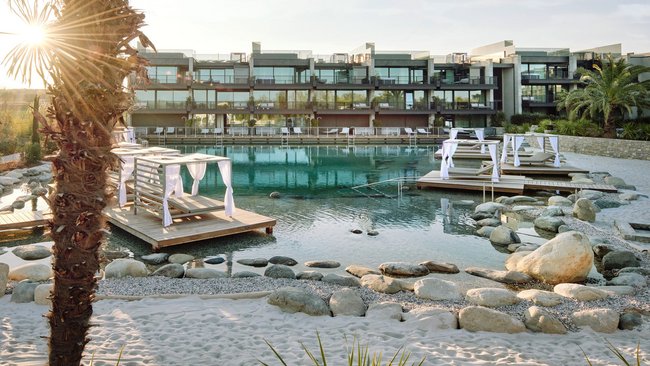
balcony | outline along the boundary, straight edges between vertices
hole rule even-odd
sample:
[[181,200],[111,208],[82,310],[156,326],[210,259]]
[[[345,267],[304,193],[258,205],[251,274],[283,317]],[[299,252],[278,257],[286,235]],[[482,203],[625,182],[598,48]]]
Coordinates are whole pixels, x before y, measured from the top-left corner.
[[259,114],[270,113],[312,113],[312,104],[308,102],[304,101],[292,101],[288,102],[284,101],[283,102],[271,101],[254,101],[254,112]]
[[371,110],[371,105],[366,102],[324,102],[314,102],[314,110],[320,113],[324,112],[328,112],[332,114],[369,114]]
[[374,78],[375,85],[380,89],[402,89],[411,87],[416,88],[422,88],[426,83],[426,78],[418,77],[409,77],[405,76],[401,77],[380,77],[378,76]]
[[312,75],[311,80],[311,85],[317,89],[327,90],[328,89],[338,89],[342,87],[349,89],[357,90],[362,89],[369,89],[375,86],[371,84],[371,79],[364,77],[344,77],[320,78]]
[[547,96],[543,95],[532,95],[528,96],[522,96],[522,107],[552,107],[556,106],[554,97],[551,95]]
[[431,113],[431,109],[427,103],[422,103],[406,104],[402,102],[394,103],[396,102],[374,102],[374,109],[376,113],[385,114],[427,114]]
[[248,88],[249,80],[248,76],[220,76],[216,77],[212,76],[214,77],[208,78],[194,79],[194,87],[202,85],[208,86],[229,85],[237,85]]
[[186,113],[189,107],[187,101],[138,101],[134,105],[135,109],[133,110],[137,113]]
[[497,78],[493,76],[488,77],[465,77],[443,78],[432,77],[431,82],[436,88],[445,89],[460,89],[458,90],[467,89],[492,89],[497,88]]
[[522,85],[545,85],[566,84],[570,84],[578,82],[578,79],[566,71],[556,71],[549,73],[521,72],[521,81]]
[[309,89],[311,86],[309,79],[304,79],[298,78],[291,76],[269,76],[260,75],[251,77],[250,82],[250,86],[255,88],[262,89],[278,90],[285,89],[288,87],[299,89]]
[[436,101],[431,103],[431,108],[433,112],[440,113],[469,114],[492,114],[496,113],[495,104],[494,102],[480,102],[458,101],[452,102]]

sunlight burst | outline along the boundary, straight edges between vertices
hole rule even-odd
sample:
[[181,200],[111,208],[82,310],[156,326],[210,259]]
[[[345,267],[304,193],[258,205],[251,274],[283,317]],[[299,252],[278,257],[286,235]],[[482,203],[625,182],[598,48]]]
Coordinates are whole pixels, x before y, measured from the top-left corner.
[[18,35],[22,42],[23,42],[30,46],[35,47],[42,45],[46,40],[47,36],[47,32],[44,25],[40,24],[26,24],[24,28],[18,34]]

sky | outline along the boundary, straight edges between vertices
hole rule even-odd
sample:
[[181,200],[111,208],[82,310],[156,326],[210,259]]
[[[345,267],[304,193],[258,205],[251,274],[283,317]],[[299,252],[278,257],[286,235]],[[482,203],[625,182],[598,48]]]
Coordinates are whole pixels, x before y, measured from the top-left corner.
[[[251,52],[251,41],[262,42],[262,50],[311,50],[315,54],[347,53],[367,42],[374,42],[377,50],[387,51],[404,50],[428,51],[433,55],[443,55],[455,52],[470,52],[473,48],[504,40],[514,40],[515,46],[524,48],[539,47],[567,48],[578,50],[622,42],[624,53],[650,53],[650,0],[359,0],[183,0],[131,0],[130,5],[145,12],[147,25],[143,30],[159,50],[172,49],[193,50],[200,54]],[[8,0],[0,0],[0,32],[10,32],[21,26],[8,8]],[[16,43],[16,38],[0,34],[0,60],[4,57]],[[21,83],[7,77],[5,67],[0,65],[0,88],[25,87]],[[34,87],[42,87],[38,82]]]

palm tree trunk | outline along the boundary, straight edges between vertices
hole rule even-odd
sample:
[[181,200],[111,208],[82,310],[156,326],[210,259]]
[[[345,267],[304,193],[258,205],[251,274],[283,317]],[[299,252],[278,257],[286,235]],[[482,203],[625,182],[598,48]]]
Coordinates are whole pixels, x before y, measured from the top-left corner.
[[615,128],[615,122],[613,118],[611,117],[611,113],[609,113],[605,110],[604,117],[604,126],[603,136],[607,138],[614,138],[616,137]]

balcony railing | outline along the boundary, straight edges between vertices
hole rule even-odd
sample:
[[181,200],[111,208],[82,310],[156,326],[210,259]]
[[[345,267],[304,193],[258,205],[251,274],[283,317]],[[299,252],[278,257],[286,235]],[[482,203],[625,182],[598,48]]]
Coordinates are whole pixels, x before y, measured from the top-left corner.
[[135,104],[136,109],[141,109],[139,110],[146,109],[150,110],[157,109],[186,109],[187,105],[187,101],[136,101]]
[[261,76],[253,76],[256,85],[289,84],[306,84],[310,82],[308,78],[298,78],[291,76],[265,76],[259,75]]
[[366,77],[338,77],[328,78],[330,77],[324,78],[314,77],[315,83],[320,85],[325,84],[351,84],[366,85],[370,84],[370,79]]
[[402,110],[406,111],[411,110],[426,111],[430,109],[428,103],[420,103],[408,104],[404,103],[384,102],[374,102],[375,109],[379,111],[386,110]]
[[432,83],[439,85],[496,85],[497,81],[496,77],[490,76],[492,77],[456,77],[452,79],[444,78],[440,78],[432,77]]
[[431,108],[437,110],[463,110],[486,111],[493,111],[495,106],[493,102],[478,102],[460,101],[450,102],[439,101],[431,103]]
[[526,96],[522,96],[522,101],[524,104],[537,103],[554,103],[555,101],[554,97],[552,96],[540,95],[530,95]]
[[315,102],[314,104],[316,108],[322,110],[369,110],[371,107],[369,103],[365,102],[324,102]]
[[[387,126],[377,127],[350,127],[346,128],[336,127],[308,127],[304,126],[286,127],[282,125],[261,123],[251,127],[243,123],[235,123],[226,127],[218,128],[205,126],[189,127],[185,126],[173,127],[133,127],[136,138],[141,139],[183,137],[219,138],[225,136],[229,136],[234,138],[252,136],[269,136],[278,138],[283,135],[296,136],[296,137],[305,136],[336,137],[358,136],[365,137],[379,136],[383,138],[388,137],[404,137],[408,135],[404,128]],[[412,126],[411,131],[419,137],[447,136],[448,132],[444,131],[442,127],[427,128],[423,127],[417,128]]]
[[255,101],[254,104],[256,110],[264,110],[287,109],[311,109],[311,103],[304,101],[286,101],[282,102],[272,101]]
[[419,84],[424,84],[425,79],[422,77],[418,77],[398,76],[396,77],[376,77],[378,85],[398,85]]
[[569,79],[573,79],[573,75],[570,75],[568,71],[557,71],[547,74],[543,73],[527,72],[521,72],[521,80],[556,80]]

